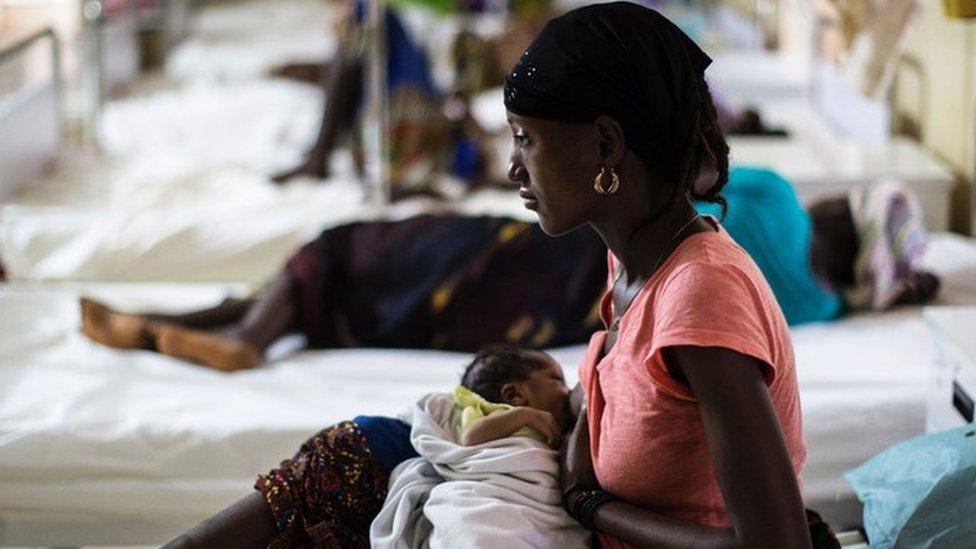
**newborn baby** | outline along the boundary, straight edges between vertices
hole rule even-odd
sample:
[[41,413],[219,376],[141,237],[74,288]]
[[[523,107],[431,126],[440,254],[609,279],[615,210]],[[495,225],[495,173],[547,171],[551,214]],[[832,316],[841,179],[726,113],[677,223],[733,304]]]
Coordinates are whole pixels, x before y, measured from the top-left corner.
[[372,524],[370,534],[371,546],[376,548],[525,546],[571,548],[589,546],[589,534],[563,509],[558,481],[559,468],[555,448],[572,424],[568,389],[559,364],[546,353],[509,347],[496,347],[481,351],[464,371],[461,384],[452,394],[434,393],[421,398],[406,419],[411,423],[411,443],[420,456],[403,462],[391,474],[389,493],[384,506]]
[[452,418],[452,428],[460,444],[470,446],[510,436],[529,436],[557,448],[563,433],[572,428],[569,393],[561,367],[551,356],[543,352],[509,347],[493,347],[480,352],[465,370],[459,387],[455,388],[454,399],[456,410]]

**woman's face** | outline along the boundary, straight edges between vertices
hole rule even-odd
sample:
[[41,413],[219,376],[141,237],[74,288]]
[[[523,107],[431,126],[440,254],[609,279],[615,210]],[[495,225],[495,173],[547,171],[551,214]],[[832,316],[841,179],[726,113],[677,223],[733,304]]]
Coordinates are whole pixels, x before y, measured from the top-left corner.
[[597,135],[589,124],[557,122],[508,113],[508,119],[513,138],[513,146],[508,175],[509,179],[520,184],[520,195],[525,202],[525,207],[537,213],[542,230],[553,237],[567,233],[591,220],[597,196],[593,188],[593,181],[601,167]]

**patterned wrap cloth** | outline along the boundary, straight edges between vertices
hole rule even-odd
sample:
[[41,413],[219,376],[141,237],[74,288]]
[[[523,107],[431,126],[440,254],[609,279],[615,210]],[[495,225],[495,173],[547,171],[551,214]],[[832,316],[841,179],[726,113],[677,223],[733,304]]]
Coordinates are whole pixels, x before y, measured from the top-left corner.
[[[423,47],[414,40],[395,9],[388,7],[385,11],[385,24],[387,62],[386,81],[387,121],[389,125],[388,158],[394,197],[435,192],[436,183],[441,176],[448,175],[467,181],[478,177],[484,160],[482,146],[466,136],[442,111],[441,105],[443,98],[434,83],[427,54]],[[351,58],[365,59],[367,54],[367,33],[363,24],[366,14],[366,1],[358,0],[355,5],[353,16],[348,23],[348,37],[341,46]],[[362,125],[361,113],[368,97],[368,86],[360,81],[355,112],[356,135],[362,136],[366,130]],[[352,142],[355,156],[362,156],[362,141],[358,138]]]
[[845,291],[845,300],[851,309],[883,310],[893,306],[905,288],[905,280],[911,272],[919,269],[926,244],[926,236],[919,204],[912,192],[896,181],[884,181],[877,184],[855,188],[850,192],[849,201],[853,221],[858,239],[858,250],[854,265],[854,286]]
[[440,349],[473,352],[486,345],[504,343],[534,348],[544,348],[585,342],[598,325],[598,305],[606,280],[606,247],[592,231],[578,231],[557,239],[546,236],[538,225],[506,218],[423,215],[399,221],[359,223],[332,228],[304,247],[288,262],[287,271],[296,284],[297,328],[307,337],[310,348],[330,348],[355,346]]
[[267,547],[274,548],[369,548],[369,526],[381,509],[387,493],[390,473],[399,463],[417,455],[409,441],[409,425],[392,418],[359,416],[350,421],[346,421],[324,429],[304,443],[292,459],[283,461],[279,467],[258,478],[255,487],[264,496],[280,533]]

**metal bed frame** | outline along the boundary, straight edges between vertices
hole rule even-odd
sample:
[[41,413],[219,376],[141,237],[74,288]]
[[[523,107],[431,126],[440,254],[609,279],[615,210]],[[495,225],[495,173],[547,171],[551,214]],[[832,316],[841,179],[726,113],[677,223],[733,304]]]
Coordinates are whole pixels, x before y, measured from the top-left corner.
[[18,63],[22,60],[39,44],[47,42],[50,48],[50,76],[38,85],[29,84],[19,89],[0,94],[0,202],[24,188],[27,184],[50,168],[60,151],[63,138],[60,97],[63,85],[61,74],[60,45],[53,29],[46,28],[17,42],[0,52],[0,71],[15,71]]

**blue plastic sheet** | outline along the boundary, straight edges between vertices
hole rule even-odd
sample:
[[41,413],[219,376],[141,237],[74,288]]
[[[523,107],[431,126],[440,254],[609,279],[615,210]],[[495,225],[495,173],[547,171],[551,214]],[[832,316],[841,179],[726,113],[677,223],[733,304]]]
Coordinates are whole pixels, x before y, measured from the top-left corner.
[[845,476],[864,505],[864,527],[872,548],[976,548],[976,423],[962,427],[919,437],[888,448]]

